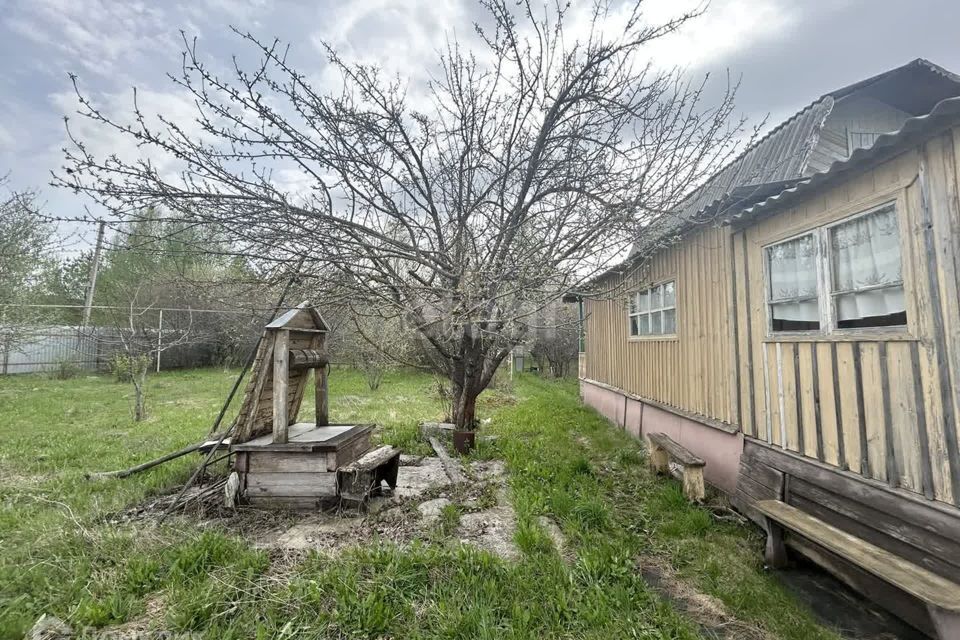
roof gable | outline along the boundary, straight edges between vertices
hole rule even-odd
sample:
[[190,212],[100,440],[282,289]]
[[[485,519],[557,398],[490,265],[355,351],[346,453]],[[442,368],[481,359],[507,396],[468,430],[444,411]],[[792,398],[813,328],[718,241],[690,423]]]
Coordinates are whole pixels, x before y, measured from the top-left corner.
[[308,302],[304,301],[295,307],[290,309],[267,325],[265,329],[279,330],[277,329],[310,330],[328,332],[329,328],[317,309]]

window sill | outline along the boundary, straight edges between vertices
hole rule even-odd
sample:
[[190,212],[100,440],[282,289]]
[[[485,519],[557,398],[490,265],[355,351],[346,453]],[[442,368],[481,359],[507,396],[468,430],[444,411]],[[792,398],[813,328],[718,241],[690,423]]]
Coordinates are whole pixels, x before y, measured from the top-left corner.
[[763,343],[804,342],[876,342],[881,341],[892,342],[896,341],[905,342],[920,342],[919,338],[903,330],[887,331],[861,331],[856,331],[827,334],[823,333],[808,333],[786,332],[769,334],[763,339]]
[[630,342],[654,342],[658,341],[663,342],[674,342],[679,340],[679,336],[675,334],[667,335],[661,335],[628,336],[627,341]]

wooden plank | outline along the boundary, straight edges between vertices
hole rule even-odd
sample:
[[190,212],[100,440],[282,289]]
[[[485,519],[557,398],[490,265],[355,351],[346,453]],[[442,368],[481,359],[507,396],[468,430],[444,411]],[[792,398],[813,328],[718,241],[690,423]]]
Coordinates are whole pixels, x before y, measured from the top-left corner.
[[449,478],[454,484],[464,483],[465,479],[460,471],[459,464],[450,457],[442,443],[435,437],[430,437],[429,442],[440,459],[445,470]]
[[846,461],[850,470],[862,474],[865,463],[862,455],[865,445],[860,438],[865,430],[862,409],[863,405],[859,361],[859,351],[857,343],[841,343],[835,345],[837,356],[837,369],[840,392],[841,436]]
[[800,431],[802,438],[800,443],[802,452],[809,457],[822,459],[818,441],[822,438],[819,422],[819,398],[817,370],[814,352],[816,344],[812,343],[796,344],[795,361],[798,387],[797,391],[798,411],[798,421],[802,427]]
[[777,361],[778,369],[778,381],[780,385],[779,397],[780,405],[781,430],[784,438],[785,448],[795,452],[801,452],[800,441],[800,430],[797,389],[797,382],[795,378],[794,352],[798,345],[787,343],[777,343],[778,357]]
[[697,457],[665,434],[661,433],[652,433],[647,436],[652,443],[666,451],[672,460],[686,467],[703,467],[707,463],[701,458]]
[[273,442],[277,444],[286,444],[288,440],[288,427],[290,423],[290,417],[288,413],[287,390],[289,372],[288,361],[290,332],[286,329],[277,330],[274,341],[273,358],[273,405],[272,416]]
[[842,467],[840,426],[839,387],[837,376],[836,353],[834,343],[819,343],[814,346],[818,365],[817,369],[819,428],[821,436],[822,454],[822,460],[832,465]]
[[335,454],[335,465],[334,470],[350,463],[367,453],[371,447],[370,442],[370,431],[361,436],[353,439],[338,448]]
[[322,452],[312,453],[298,453],[267,451],[253,451],[237,454],[249,456],[249,473],[318,473],[330,471],[327,466],[326,453]]
[[274,510],[279,509],[298,510],[303,511],[319,509],[324,499],[330,499],[326,496],[322,498],[312,497],[299,497],[264,495],[252,495],[245,498],[251,507],[262,509],[269,509]]
[[[921,224],[924,229],[924,254],[927,259],[926,268],[930,282],[929,289],[930,320],[933,326],[933,345],[932,353],[936,363],[934,369],[940,377],[938,386],[940,391],[939,405],[944,419],[939,426],[942,433],[942,442],[946,450],[950,473],[950,493],[955,504],[960,504],[960,455],[958,451],[957,412],[960,408],[954,404],[954,387],[960,367],[954,367],[949,357],[947,328],[944,323],[945,311],[944,300],[945,296],[941,289],[941,273],[939,251],[939,235],[935,231],[934,208],[931,199],[936,189],[931,189],[927,176],[926,160],[922,156],[917,181],[919,189]],[[946,292],[946,300],[951,295],[957,298],[957,292]],[[938,215],[938,221],[943,224]]]
[[265,495],[294,497],[333,497],[337,495],[337,474],[333,472],[312,473],[300,472],[279,473],[275,472],[266,472],[262,473],[246,473],[247,490],[247,496]]
[[856,537],[780,501],[760,501],[755,506],[758,510],[792,530],[832,552],[851,561],[856,565],[924,601],[950,611],[960,611],[960,586],[942,577],[905,560],[886,550]]
[[867,476],[879,480],[888,481],[886,463],[887,458],[886,439],[884,426],[886,418],[884,407],[885,400],[882,386],[880,348],[878,343],[862,342],[860,346],[860,357],[862,377],[862,389],[867,455]]
[[[914,343],[892,343],[886,346],[887,356],[887,369],[889,377],[890,438],[895,464],[893,470],[896,475],[896,485],[918,493],[924,493],[924,473],[921,469],[921,449],[926,450],[924,455],[928,456],[927,444],[925,436],[921,446],[920,425],[921,402],[918,406],[917,397],[916,381],[919,377],[919,372],[914,370],[911,354]],[[928,493],[932,498],[932,488],[928,486]],[[925,475],[929,483],[929,474]]]
[[753,441],[745,441],[745,454],[756,460],[790,475],[795,476],[835,493],[901,520],[915,525],[924,530],[950,540],[960,542],[960,513],[957,509],[922,499],[911,493],[890,487],[885,484],[808,459]]
[[[744,363],[745,369],[743,378],[747,381],[745,392],[746,396],[747,418],[744,422],[748,420],[751,426],[749,434],[766,440],[766,434],[761,429],[760,422],[757,417],[755,402],[756,387],[754,375],[754,354],[752,318],[750,299],[752,284],[749,275],[749,264],[747,258],[747,247],[746,232],[741,232],[742,244],[743,284],[742,288],[744,300],[743,308],[744,312],[745,340],[745,349],[746,357]],[[740,273],[735,270],[733,277],[738,278]]]
[[329,400],[328,377],[328,367],[319,368],[314,371],[315,381],[315,418],[317,426],[324,426],[329,424]]
[[[835,493],[799,478],[792,478],[790,485],[790,494],[786,501],[795,506],[806,509],[804,505],[817,504],[819,509],[812,513],[830,524],[896,553],[945,577],[960,575],[960,543],[929,532],[912,523],[904,521],[857,501]],[[887,543],[892,540],[899,544],[894,547]],[[801,497],[804,501],[802,506],[798,501]]]
[[329,425],[325,427],[317,427],[312,423],[296,423],[290,426],[290,436],[287,443],[282,444],[274,443],[271,435],[263,436],[245,443],[233,444],[232,451],[249,451],[264,450],[298,452],[317,451],[335,451],[357,438],[368,437],[374,425]]
[[389,445],[385,445],[366,453],[356,460],[340,469],[343,473],[351,473],[371,470],[384,464],[393,458],[400,455],[399,450]]
[[[741,475],[738,479],[738,486],[737,491],[749,499],[751,503],[759,500],[782,499],[782,487],[778,490],[760,483],[756,481],[751,477],[747,475]],[[781,473],[781,482],[784,479]]]
[[877,344],[879,357],[880,391],[882,401],[885,462],[885,475],[888,483],[892,486],[900,486],[899,478],[897,454],[895,441],[891,403],[892,392],[889,380],[889,363],[887,343],[882,341]]
[[749,418],[744,418],[741,393],[742,384],[741,379],[741,368],[738,289],[737,282],[736,257],[736,246],[733,234],[726,234],[724,237],[726,241],[725,245],[729,258],[726,277],[730,288],[730,298],[728,302],[728,330],[727,334],[730,345],[731,407],[733,411],[731,422],[740,425],[748,434],[752,434],[752,424],[749,424]]

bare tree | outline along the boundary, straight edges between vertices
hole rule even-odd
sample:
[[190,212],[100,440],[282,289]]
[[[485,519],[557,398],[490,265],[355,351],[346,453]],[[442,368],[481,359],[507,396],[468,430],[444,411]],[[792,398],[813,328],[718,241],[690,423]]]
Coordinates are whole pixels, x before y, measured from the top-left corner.
[[193,314],[188,309],[186,326],[167,329],[165,340],[159,333],[153,318],[156,314],[156,298],[146,303],[143,287],[137,286],[131,292],[126,310],[121,313],[112,309],[107,312],[112,320],[114,332],[110,333],[96,333],[90,334],[102,343],[103,348],[113,350],[122,358],[123,378],[128,379],[134,388],[134,420],[139,422],[146,418],[146,379],[152,364],[163,352],[197,339],[193,332]]
[[37,310],[23,305],[29,301],[28,296],[58,241],[51,226],[42,216],[37,205],[35,192],[6,190],[6,177],[0,176],[0,212],[0,358],[5,358],[30,336],[32,327],[39,319]]
[[569,306],[557,304],[553,314],[553,322],[541,328],[534,330],[530,351],[531,356],[536,359],[542,368],[546,365],[553,377],[560,378],[565,377],[571,370],[572,365],[577,361],[579,350],[579,335],[580,329],[579,320]]
[[[584,19],[561,5],[484,0],[485,18],[468,41],[450,35],[429,83],[421,87],[390,77],[374,66],[350,63],[327,45],[328,69],[337,78],[335,90],[322,87],[288,61],[287,47],[235,31],[260,59],[249,69],[237,62],[225,76],[207,64],[186,36],[182,71],[171,78],[197,105],[195,123],[145,115],[134,97],[133,118],[125,122],[103,111],[77,88],[80,115],[133,140],[147,153],[138,160],[96,156],[76,137],[55,183],[89,195],[125,220],[152,206],[162,206],[194,224],[215,226],[247,256],[272,263],[305,260],[305,272],[336,275],[337,285],[384,317],[396,318],[421,336],[432,366],[449,378],[453,394],[452,420],[462,429],[474,427],[476,400],[512,347],[525,338],[532,317],[559,294],[606,270],[652,221],[664,215],[735,152],[744,122],[731,119],[734,89],[728,82],[714,106],[705,105],[704,82],[690,84],[680,70],[662,70],[642,58],[647,44],[680,28],[694,13],[652,26],[642,17],[640,0],[613,9],[598,1]],[[183,169],[172,175],[146,158],[163,156]],[[300,188],[274,177],[298,171]]]

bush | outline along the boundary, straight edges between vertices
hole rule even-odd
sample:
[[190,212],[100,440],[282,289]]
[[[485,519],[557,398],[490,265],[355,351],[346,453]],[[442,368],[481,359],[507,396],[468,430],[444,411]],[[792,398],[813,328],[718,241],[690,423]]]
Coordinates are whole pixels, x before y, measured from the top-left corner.
[[74,361],[66,359],[60,359],[57,363],[54,369],[49,372],[50,379],[61,380],[67,380],[77,377],[81,372],[79,365]]
[[115,353],[108,361],[109,370],[114,377],[116,382],[121,383],[128,383],[132,382],[133,374],[142,372],[150,363],[150,356],[146,355],[130,356],[124,353]]
[[116,382],[121,383],[127,383],[131,381],[131,374],[130,359],[125,353],[114,353],[108,361],[108,367]]

